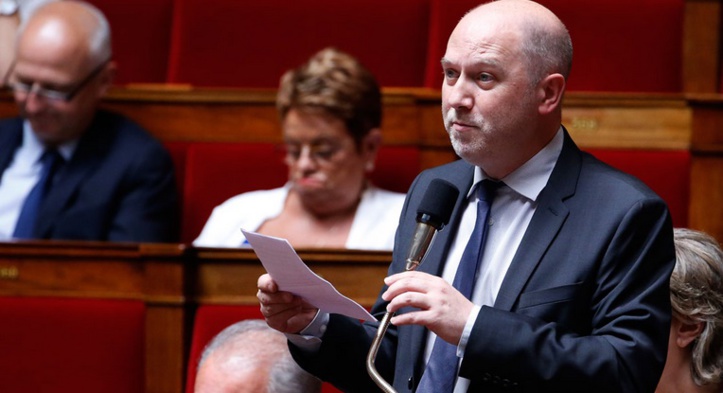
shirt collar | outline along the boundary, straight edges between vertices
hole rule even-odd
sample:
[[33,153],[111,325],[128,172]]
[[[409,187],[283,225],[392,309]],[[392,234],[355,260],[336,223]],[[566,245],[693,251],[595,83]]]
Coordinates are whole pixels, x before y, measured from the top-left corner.
[[[536,201],[537,198],[546,185],[562,150],[564,135],[562,127],[560,127],[555,135],[549,143],[534,156],[517,169],[502,179],[501,179],[509,188],[532,201]],[[479,167],[475,167],[473,185],[487,178],[483,171]],[[472,191],[476,187],[472,187],[468,193],[468,198]]]
[[[46,148],[44,144],[38,139],[31,126],[28,120],[23,121],[23,145],[31,151],[37,156],[36,159],[39,160]],[[56,148],[58,152],[67,163],[72,157],[78,145],[78,139],[76,139],[63,143]]]

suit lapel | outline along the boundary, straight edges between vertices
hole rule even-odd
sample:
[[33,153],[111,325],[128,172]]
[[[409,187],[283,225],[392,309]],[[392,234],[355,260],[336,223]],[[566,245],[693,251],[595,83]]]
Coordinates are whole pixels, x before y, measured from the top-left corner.
[[522,290],[537,266],[554,240],[570,212],[563,201],[574,194],[580,170],[581,162],[580,152],[565,130],[564,144],[559,158],[545,188],[540,195],[538,206],[517,250],[499,291],[494,307],[505,310],[512,310]]
[[441,276],[448,251],[457,232],[462,215],[466,206],[467,194],[471,187],[474,173],[474,167],[470,165],[465,165],[462,169],[445,174],[444,180],[448,181],[458,188],[459,194],[449,223],[440,231],[436,235],[424,261],[420,266],[419,270],[435,275]]
[[81,137],[76,150],[71,159],[56,174],[56,180],[41,206],[35,230],[36,234],[40,239],[49,237],[53,224],[72,201],[73,197],[84,180],[102,164],[103,159],[107,154],[110,146],[109,137],[113,133],[101,126],[100,116],[97,115],[88,131]]

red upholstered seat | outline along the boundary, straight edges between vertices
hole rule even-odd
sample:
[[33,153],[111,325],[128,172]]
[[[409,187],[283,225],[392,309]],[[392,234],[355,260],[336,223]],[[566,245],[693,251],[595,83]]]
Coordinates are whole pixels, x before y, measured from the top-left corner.
[[[556,13],[567,27],[572,37],[574,52],[573,67],[568,86],[568,91],[657,92],[679,92],[682,88],[682,45],[684,0],[638,0],[634,1],[620,0],[538,0]],[[442,84],[440,61],[446,49],[447,39],[461,16],[480,2],[475,0],[431,0],[430,35],[425,86],[437,88]]]
[[[287,180],[287,168],[283,161],[282,151],[272,144],[264,143],[194,143],[188,148],[184,184],[182,241],[191,242],[198,236],[213,208],[232,196],[248,191],[281,187]],[[420,157],[418,149],[414,147],[385,146],[380,149],[375,170],[370,176],[373,183],[382,188],[405,193],[419,171]]]
[[629,150],[598,149],[586,150],[601,160],[616,168],[633,175],[641,180],[666,201],[671,213],[674,227],[687,227],[688,219],[688,204],[690,188],[690,151],[675,151]]
[[[195,315],[193,333],[191,348],[187,370],[186,389],[186,393],[193,393],[193,389],[195,382],[195,376],[198,362],[205,346],[210,342],[213,337],[226,327],[239,321],[247,319],[261,319],[263,318],[257,305],[249,306],[209,305],[204,305],[199,307]],[[339,392],[332,386],[324,383],[322,391],[326,393]]]
[[210,342],[212,338],[226,327],[242,320],[249,319],[261,319],[263,317],[258,306],[203,305],[198,308],[195,315],[189,359],[187,368],[186,389],[186,393],[192,393],[195,382],[195,376],[197,369],[198,362],[205,346]]
[[382,86],[422,86],[424,78],[428,16],[428,0],[306,0],[302,1],[284,0],[245,1],[231,0],[177,0],[175,13],[168,81],[174,83],[187,83],[200,86],[261,87],[276,87],[283,72],[304,62],[314,53],[329,45],[356,56],[375,75]]
[[183,242],[191,242],[198,236],[213,208],[234,195],[254,190],[275,188],[283,185],[287,178],[287,169],[281,152],[274,144],[258,143],[196,143],[190,146],[187,153],[182,215],[183,219],[182,238]]
[[397,146],[382,146],[378,154],[375,166],[375,170],[370,174],[370,181],[375,185],[380,188],[402,193],[406,193],[414,180],[420,171],[421,160],[420,153],[417,147]]
[[0,383],[0,390],[4,392],[44,392],[63,393],[90,392],[117,393],[143,392],[145,384],[144,342],[145,320],[145,307],[142,301],[130,301],[85,299],[36,298],[0,297],[0,368],[3,377]]
[[177,141],[170,142],[164,142],[163,145],[168,151],[173,161],[176,181],[179,197],[179,204],[183,207],[183,196],[185,180],[186,160],[188,150],[192,143],[193,142]]
[[174,0],[88,0],[105,14],[111,26],[113,43],[114,59],[118,65],[118,71],[115,82],[119,84],[134,83],[162,83],[166,82]]

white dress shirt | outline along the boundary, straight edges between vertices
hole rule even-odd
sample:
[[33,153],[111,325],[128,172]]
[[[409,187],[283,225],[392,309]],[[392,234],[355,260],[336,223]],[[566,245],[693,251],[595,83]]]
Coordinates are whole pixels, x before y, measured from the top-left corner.
[[[537,207],[537,199],[547,183],[562,149],[564,135],[561,127],[555,136],[544,148],[519,168],[501,180],[506,184],[498,190],[491,207],[489,226],[481,263],[479,267],[471,300],[476,305],[469,316],[459,344],[457,354],[462,359],[474,323],[482,306],[493,306],[505,276]],[[464,211],[457,234],[450,248],[444,267],[442,278],[449,283],[453,282],[461,257],[473,231],[477,212],[475,194],[470,193],[476,183],[488,178],[478,166],[474,174],[473,186],[468,192],[468,204]],[[464,378],[457,378],[454,393],[466,392],[470,381]],[[425,360],[429,359],[436,335],[430,331],[425,350]]]
[[[0,240],[6,240],[11,239],[23,204],[26,197],[39,179],[42,166],[40,159],[46,148],[38,139],[32,130],[29,122],[25,121],[23,125],[23,137],[21,145],[16,150],[12,159],[5,171],[0,174]],[[77,145],[77,140],[59,146],[58,151],[66,162],[70,159]]]

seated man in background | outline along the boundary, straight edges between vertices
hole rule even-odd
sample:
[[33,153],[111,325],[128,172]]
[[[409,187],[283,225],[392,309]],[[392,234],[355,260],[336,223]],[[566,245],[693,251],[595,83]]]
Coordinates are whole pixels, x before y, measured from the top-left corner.
[[289,353],[285,336],[267,326],[265,322],[260,320],[244,320],[226,328],[213,339],[204,350],[199,362],[194,391],[198,393],[245,392],[294,393],[306,393],[321,392],[321,382],[310,374],[302,370],[294,361]]
[[178,203],[172,160],[161,144],[140,127],[122,116],[97,109],[98,103],[111,85],[116,68],[112,59],[109,23],[101,12],[88,3],[59,1],[43,5],[20,27],[14,63],[6,77],[6,84],[13,92],[21,117],[0,122],[0,240],[16,238],[96,240],[143,242],[169,242],[178,240]]
[[715,239],[704,233],[688,229],[676,228],[675,232],[676,264],[670,280],[671,301],[673,312],[666,365],[655,393],[688,393],[703,392],[718,393],[723,392],[723,251]]
[[193,243],[197,246],[224,247],[239,247],[246,241],[240,229],[285,238],[295,247],[320,247],[362,249],[391,250],[404,195],[376,188],[367,181],[366,174],[372,171],[381,141],[381,96],[380,89],[372,74],[354,58],[335,49],[327,48],[317,53],[305,64],[294,70],[289,71],[282,77],[277,101],[286,151],[286,162],[289,168],[289,181],[281,188],[245,193],[232,198],[215,208],[200,235]]

